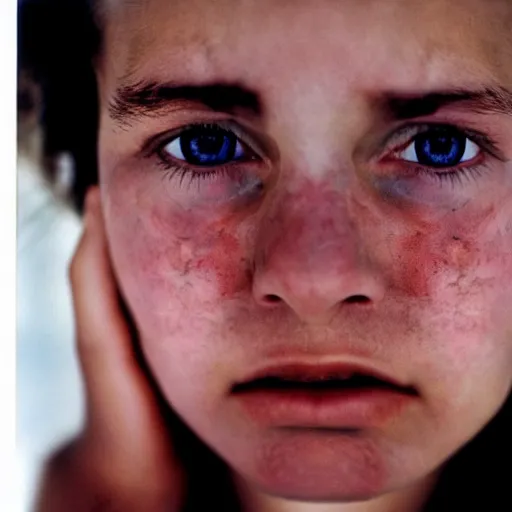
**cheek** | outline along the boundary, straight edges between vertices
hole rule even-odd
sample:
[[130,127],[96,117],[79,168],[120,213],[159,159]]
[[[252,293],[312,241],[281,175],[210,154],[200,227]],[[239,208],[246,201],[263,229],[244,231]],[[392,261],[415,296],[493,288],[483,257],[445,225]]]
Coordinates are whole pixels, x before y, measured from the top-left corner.
[[[110,210],[109,235],[113,257],[121,285],[141,326],[151,330],[158,329],[161,335],[179,330],[193,331],[198,335],[209,322],[221,322],[221,309],[223,301],[237,297],[241,291],[247,288],[248,276],[246,252],[247,248],[247,238],[237,227],[233,219],[199,213],[187,214],[162,208],[135,209],[131,212],[112,203]],[[201,311],[201,319],[196,316],[194,311]],[[114,219],[123,219],[119,223]]]
[[108,216],[108,231],[114,265],[123,292],[138,328],[144,353],[164,393],[175,406],[193,415],[199,410],[208,412],[213,405],[211,396],[222,396],[224,383],[222,378],[232,370],[221,356],[228,334],[226,330],[226,300],[239,298],[241,290],[247,287],[248,278],[244,269],[244,235],[239,236],[229,218],[214,218],[210,216],[182,216],[176,212],[164,211],[157,208],[132,210],[111,203]]
[[359,206],[356,217],[360,220],[361,239],[367,241],[366,252],[372,255],[374,266],[379,269],[385,282],[386,300],[378,310],[386,314],[381,331],[395,333],[394,339],[403,339],[403,351],[411,361],[420,359],[424,374],[440,394],[453,393],[458,385],[477,394],[476,383],[487,379],[502,391],[505,384],[509,385],[512,374],[512,318],[509,311],[512,300],[512,206],[509,201],[497,202],[485,207],[472,204],[455,212],[445,212],[441,215]]
[[456,403],[465,409],[467,414],[486,418],[490,410],[494,410],[510,389],[512,372],[512,320],[510,316],[510,305],[512,301],[512,233],[506,229],[508,219],[512,218],[512,211],[503,208],[498,214],[494,207],[484,211],[469,213],[459,218],[445,219],[443,223],[433,224],[426,229],[414,231],[396,239],[393,250],[397,263],[395,277],[398,290],[417,304],[422,343],[417,343],[428,356],[428,374],[439,377],[432,380],[431,391],[444,395],[453,410],[457,410]]
[[461,233],[449,227],[434,224],[425,229],[413,229],[402,236],[392,237],[390,251],[394,256],[394,287],[407,296],[419,298],[426,298],[430,297],[443,288],[449,286],[457,286],[461,277],[465,275],[469,275],[477,269],[481,257],[493,257],[483,254],[478,242],[465,232]]
[[219,222],[205,226],[204,233],[199,235],[204,240],[209,239],[204,246],[182,246],[182,252],[181,265],[185,259],[188,270],[198,278],[211,284],[212,294],[227,299],[232,298],[246,287],[248,270],[246,266],[244,243],[231,232],[232,227],[227,222]]
[[162,276],[173,275],[177,283],[196,286],[201,290],[202,298],[209,298],[213,301],[223,298],[227,299],[232,298],[246,286],[247,276],[246,262],[247,242],[232,218],[198,213],[184,216],[155,209],[147,216],[146,226],[145,245],[139,252],[139,264],[146,277],[156,274]]
[[506,227],[508,218],[512,211],[501,211],[499,215],[495,206],[477,211],[465,211],[455,215],[445,215],[427,220],[405,215],[394,223],[383,244],[388,258],[386,266],[389,285],[397,293],[412,298],[441,301],[456,296],[464,302],[470,297],[497,295],[511,290],[503,279],[507,276],[510,280],[512,264],[512,233]]

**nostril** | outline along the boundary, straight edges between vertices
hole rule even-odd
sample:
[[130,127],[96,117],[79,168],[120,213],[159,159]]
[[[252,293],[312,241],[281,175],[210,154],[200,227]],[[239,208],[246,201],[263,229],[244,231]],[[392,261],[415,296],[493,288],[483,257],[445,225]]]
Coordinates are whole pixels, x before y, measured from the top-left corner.
[[271,303],[276,303],[281,301],[281,298],[278,296],[273,294],[269,294],[265,296],[265,301]]
[[370,300],[368,297],[361,295],[354,295],[349,297],[343,302],[350,303],[361,303],[361,304],[370,302]]

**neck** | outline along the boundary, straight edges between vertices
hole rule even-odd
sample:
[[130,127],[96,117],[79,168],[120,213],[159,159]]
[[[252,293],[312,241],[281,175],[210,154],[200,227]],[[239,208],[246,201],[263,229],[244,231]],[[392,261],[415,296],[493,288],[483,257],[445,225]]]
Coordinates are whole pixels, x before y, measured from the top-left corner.
[[394,512],[407,510],[409,512],[421,512],[431,494],[439,476],[438,474],[433,474],[404,489],[397,490],[363,502],[337,503],[317,503],[288,500],[265,494],[255,488],[239,475],[234,475],[234,482],[242,504],[242,512]]

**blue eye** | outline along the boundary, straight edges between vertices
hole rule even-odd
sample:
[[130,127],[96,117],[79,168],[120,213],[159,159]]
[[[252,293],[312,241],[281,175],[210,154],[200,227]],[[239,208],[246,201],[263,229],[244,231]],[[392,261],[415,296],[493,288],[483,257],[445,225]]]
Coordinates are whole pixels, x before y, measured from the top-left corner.
[[419,163],[426,166],[437,168],[453,167],[461,163],[469,161],[475,158],[480,152],[479,146],[473,142],[464,134],[455,129],[445,128],[437,128],[417,135],[414,140],[399,156],[407,161]]
[[215,125],[198,125],[190,128],[183,132],[177,137],[162,149],[176,159],[184,161],[192,165],[203,166],[215,166],[222,165],[234,160],[238,160],[246,156],[242,145],[234,133],[219,126]]

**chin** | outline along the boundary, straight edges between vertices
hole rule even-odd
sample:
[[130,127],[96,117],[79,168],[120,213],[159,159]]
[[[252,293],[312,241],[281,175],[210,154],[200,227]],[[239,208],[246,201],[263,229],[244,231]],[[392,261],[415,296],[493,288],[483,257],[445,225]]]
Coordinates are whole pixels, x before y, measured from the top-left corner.
[[[231,461],[236,470],[250,486],[265,494],[292,501],[319,502],[360,502],[370,500],[393,490],[393,479],[381,450],[375,443],[367,439],[348,438],[344,436],[314,435],[295,435],[291,434],[259,445],[246,460]],[[245,465],[251,459],[251,464]]]

